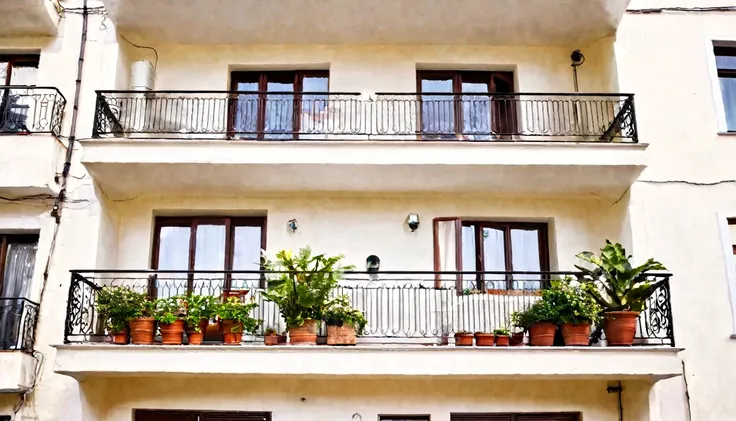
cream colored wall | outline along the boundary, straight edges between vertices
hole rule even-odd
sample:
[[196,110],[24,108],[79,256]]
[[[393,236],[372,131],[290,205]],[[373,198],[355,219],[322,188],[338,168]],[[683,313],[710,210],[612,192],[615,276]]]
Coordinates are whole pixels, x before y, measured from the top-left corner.
[[[131,421],[132,409],[185,409],[263,411],[272,412],[273,421],[300,420],[304,421],[343,420],[377,421],[379,415],[430,415],[432,421],[449,421],[451,412],[582,412],[583,420],[608,421],[619,420],[617,395],[606,393],[607,383],[602,381],[512,381],[456,379],[386,378],[379,379],[357,378],[352,380],[275,378],[218,378],[165,377],[151,378],[90,379],[81,383],[82,390],[94,397],[90,404],[107,410],[99,416],[107,421]],[[647,385],[639,382],[624,383],[626,399],[625,421],[648,420]]]

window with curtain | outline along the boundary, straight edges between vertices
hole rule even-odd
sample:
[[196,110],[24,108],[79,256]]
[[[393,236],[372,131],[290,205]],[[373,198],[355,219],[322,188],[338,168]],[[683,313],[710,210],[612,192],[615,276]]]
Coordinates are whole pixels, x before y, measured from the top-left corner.
[[152,280],[149,287],[153,296],[164,297],[189,293],[218,296],[229,290],[247,289],[255,282],[262,287],[264,280],[257,274],[236,274],[224,273],[231,270],[256,271],[261,270],[261,250],[266,248],[266,217],[193,217],[189,218],[169,217],[158,217],[155,224],[152,269],[167,270],[214,271],[207,274],[159,274],[157,280]]
[[715,46],[714,49],[718,74],[721,90],[727,125],[728,132],[736,132],[736,46],[727,47],[725,46]]
[[419,133],[426,137],[443,139],[490,140],[495,136],[506,137],[517,132],[516,102],[513,96],[502,94],[514,92],[513,72],[454,71],[418,71],[417,76],[417,87],[421,105]]
[[3,88],[10,86],[36,86],[39,60],[39,55],[35,55],[0,55],[0,89],[2,89],[2,99],[0,103],[0,132],[30,132],[32,128],[28,126],[28,117],[34,115],[36,104],[34,99],[28,95],[27,89],[17,89]]
[[231,77],[231,90],[240,92],[232,102],[230,120],[230,129],[233,137],[243,139],[296,139],[300,133],[311,133],[315,126],[313,122],[326,108],[328,103],[329,71],[264,71],[262,72],[232,72]]
[[[549,270],[548,235],[547,223],[473,221],[456,218],[435,218],[434,225],[435,271],[481,272],[544,272]],[[457,289],[462,290],[467,289],[490,290],[538,290],[545,286],[543,277],[539,274],[478,273],[457,275]]]
[[38,235],[6,235],[0,234],[0,349],[11,349],[21,345],[20,333],[22,329],[24,306],[23,298],[28,299],[34,270],[38,243]]

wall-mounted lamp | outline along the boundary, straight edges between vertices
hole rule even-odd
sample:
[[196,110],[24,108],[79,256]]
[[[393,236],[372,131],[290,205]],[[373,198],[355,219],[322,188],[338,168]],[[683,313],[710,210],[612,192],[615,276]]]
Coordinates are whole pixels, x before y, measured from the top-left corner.
[[411,232],[415,232],[418,228],[420,223],[419,216],[417,213],[410,213],[407,217],[406,221],[411,231]]
[[367,257],[366,262],[366,271],[370,273],[374,273],[379,271],[380,267],[380,258],[375,255],[371,255]]
[[291,231],[293,234],[298,228],[298,224],[296,219],[292,219],[287,222],[287,226]]

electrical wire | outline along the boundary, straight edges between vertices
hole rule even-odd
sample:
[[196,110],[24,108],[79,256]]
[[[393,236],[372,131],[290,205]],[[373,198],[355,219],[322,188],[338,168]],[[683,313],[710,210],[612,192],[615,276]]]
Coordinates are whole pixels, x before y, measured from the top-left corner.
[[626,12],[630,14],[654,14],[667,12],[696,13],[730,12],[736,12],[736,6],[712,6],[710,7],[667,7],[655,8],[633,9],[627,9]]
[[124,35],[120,34],[120,37],[127,42],[136,48],[143,49],[147,49],[153,51],[155,55],[154,71],[154,75],[155,73],[157,68],[158,60],[159,62],[159,57],[158,53],[156,49],[152,47],[139,45],[134,43],[127,39]]

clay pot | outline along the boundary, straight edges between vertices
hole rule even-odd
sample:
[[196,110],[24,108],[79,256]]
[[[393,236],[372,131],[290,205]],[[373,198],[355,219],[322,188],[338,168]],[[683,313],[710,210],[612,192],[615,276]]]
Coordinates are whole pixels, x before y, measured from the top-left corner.
[[510,346],[523,346],[524,344],[524,332],[516,332],[514,333],[513,333],[510,339]]
[[278,340],[278,344],[286,344],[287,342],[287,336],[285,335],[280,335],[282,334],[278,335],[277,334]]
[[209,324],[209,320],[204,319],[199,322],[198,326],[200,331],[198,332],[190,326],[187,326],[186,333],[187,333],[188,343],[191,345],[201,345],[204,339],[205,332],[206,332]]
[[489,333],[484,333],[478,332],[474,335],[475,339],[475,343],[477,346],[484,347],[489,347],[494,345],[494,335]]
[[495,336],[495,345],[501,347],[508,347],[510,343],[510,340],[511,336],[509,335],[498,335],[500,336]]
[[342,326],[327,326],[327,345],[355,345],[357,341],[356,340],[355,328],[350,324],[345,324]]
[[590,323],[582,323],[578,324],[568,323],[561,324],[561,329],[565,346],[588,346],[591,329]]
[[472,346],[474,337],[472,334],[468,333],[456,333],[455,336],[455,346]]
[[316,345],[317,341],[317,328],[315,320],[305,320],[304,324],[299,327],[288,327],[290,344],[294,345]]
[[530,344],[533,346],[552,346],[554,343],[555,335],[557,327],[554,323],[548,322],[541,322],[533,324],[530,328]]
[[161,332],[162,342],[165,345],[181,345],[183,341],[183,336],[185,329],[185,324],[183,320],[177,320],[174,322],[169,324],[165,323],[160,323],[159,328]]
[[279,344],[279,336],[274,334],[270,334],[272,335],[268,335],[264,336],[264,344],[267,346],[274,346]]
[[153,344],[155,333],[155,319],[148,317],[133,319],[129,321],[129,324],[131,332],[131,343],[137,345],[149,345]]
[[610,312],[605,314],[604,325],[604,330],[608,345],[615,346],[632,346],[636,331],[637,319],[640,312],[626,311],[618,311],[616,312]]
[[120,332],[112,332],[110,335],[112,339],[112,344],[124,345],[128,344],[129,336],[129,328],[125,327],[127,328],[124,331]]
[[243,330],[243,323],[232,320],[220,320],[220,328],[222,332],[223,340],[224,344],[229,345],[238,345],[242,342]]

